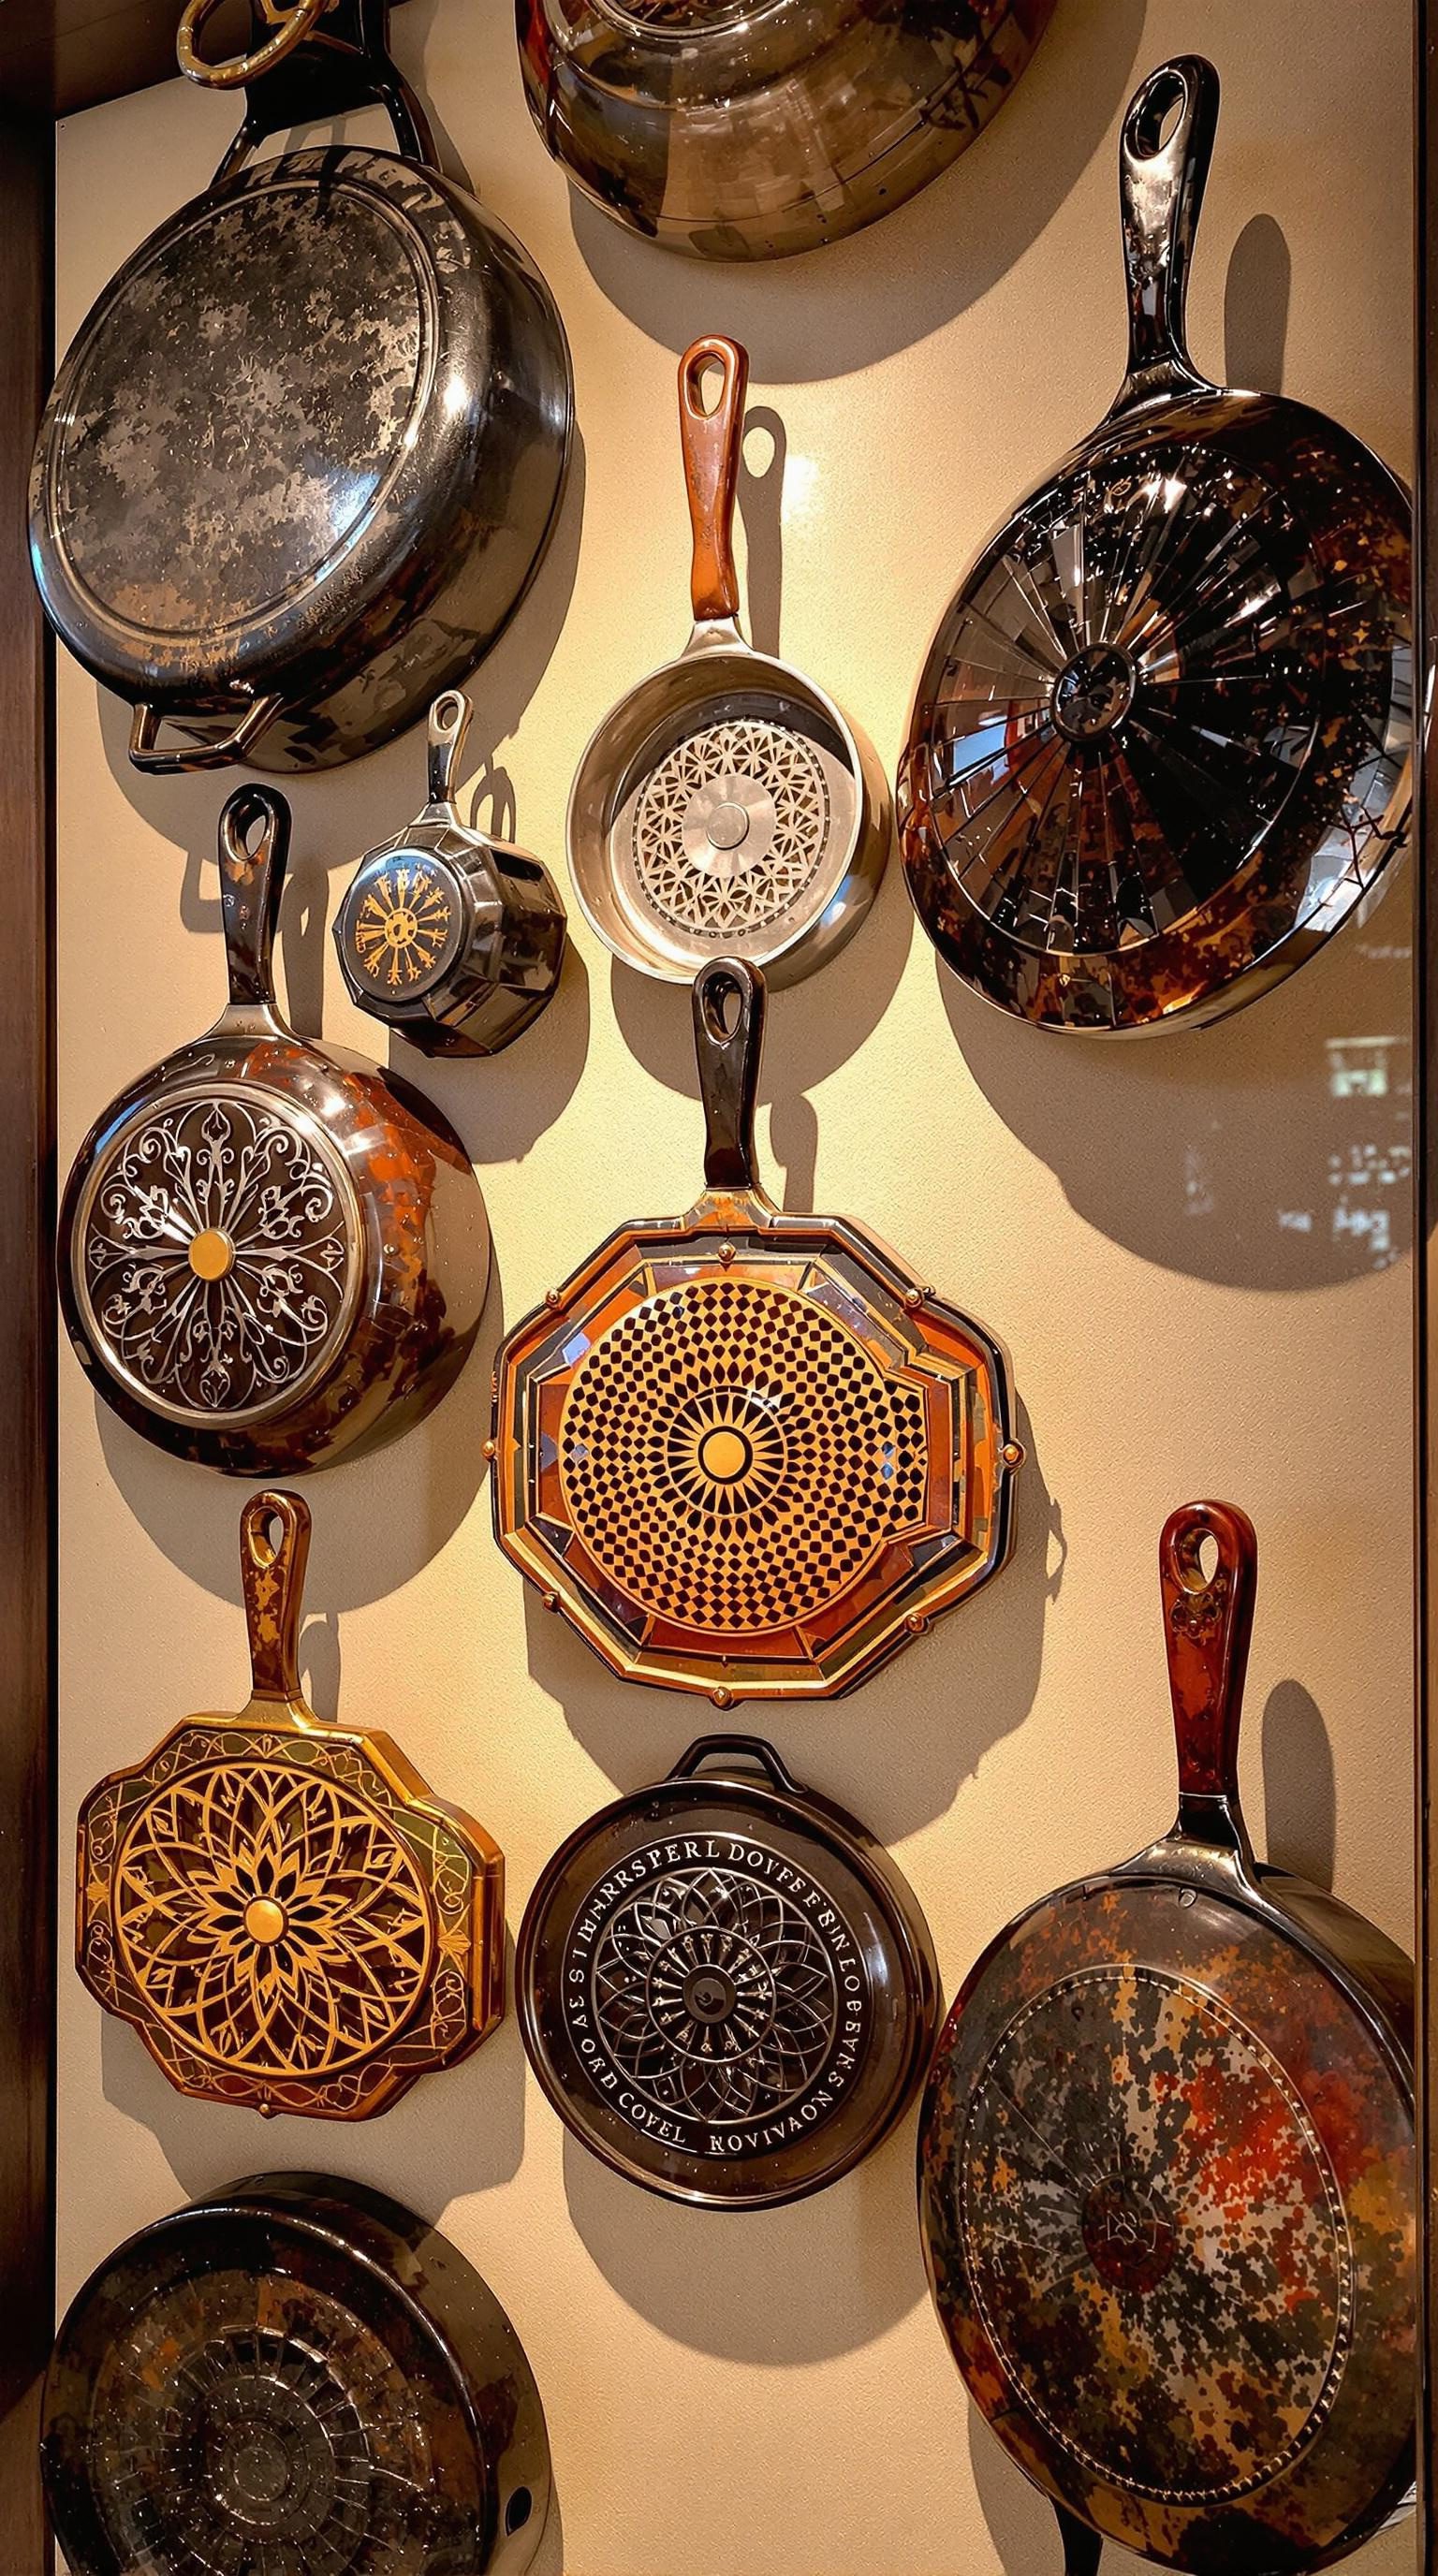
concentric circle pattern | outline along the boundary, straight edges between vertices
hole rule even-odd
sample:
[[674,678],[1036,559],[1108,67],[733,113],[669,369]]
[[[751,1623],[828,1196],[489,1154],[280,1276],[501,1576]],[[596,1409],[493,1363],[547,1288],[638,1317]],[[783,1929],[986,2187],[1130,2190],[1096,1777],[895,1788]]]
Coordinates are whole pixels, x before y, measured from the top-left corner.
[[125,2337],[109,2347],[95,2383],[91,2419],[90,2484],[117,2565],[161,2576],[379,2576],[422,2568],[432,2466],[411,2387],[379,2336],[338,2299],[284,2277],[237,2270],[179,2279],[140,2305]]
[[117,1946],[138,1997],[168,2039],[211,2063],[278,2081],[334,2075],[390,2044],[419,2004],[432,1973],[435,1945],[431,1903],[415,1859],[389,1821],[344,1784],[293,1763],[234,1759],[191,1770],[152,1792],[138,1809],[117,1857],[111,1901]]
[[927,1478],[925,1414],[921,1392],[888,1379],[858,1337],[815,1302],[761,1282],[720,1276],[666,1289],[634,1308],[599,1338],[580,1363],[564,1400],[559,1467],[573,1526],[606,1580],[650,1615],[733,1636],[775,1629],[812,1616],[844,1592],[889,1540],[923,1521]]
[[965,2270],[990,2342],[1023,2405],[1070,2458],[1111,2485],[1173,2505],[1217,2506],[1271,2482],[1323,2428],[1346,2360],[1353,2320],[1354,2262],[1339,2184],[1312,2118],[1272,2052],[1215,1997],[1169,1973],[1125,1963],[1084,1969],[1034,1998],[1002,2032],[975,2086],[956,2165]]
[[840,2000],[833,1956],[798,1902],[750,1870],[705,1862],[670,1869],[611,1913],[593,1950],[589,1973],[595,2027],[610,2064],[657,2107],[702,2124],[768,2120],[811,2093],[833,2053],[839,2028]]
[[808,738],[791,726],[738,717],[699,728],[676,745],[646,778],[634,803],[631,828],[634,874],[643,899],[667,924],[717,944],[758,931],[787,912],[804,895],[824,856],[830,829],[830,795],[822,761]]

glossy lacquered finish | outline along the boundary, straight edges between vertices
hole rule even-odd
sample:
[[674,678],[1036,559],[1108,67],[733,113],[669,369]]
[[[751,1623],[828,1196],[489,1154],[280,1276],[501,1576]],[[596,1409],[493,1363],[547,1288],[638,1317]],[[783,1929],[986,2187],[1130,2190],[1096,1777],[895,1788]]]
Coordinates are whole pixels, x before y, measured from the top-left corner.
[[1130,104],[1121,135],[1120,186],[1130,311],[1130,370],[1112,411],[989,541],[943,617],[920,678],[898,785],[902,846],[910,894],[941,956],[979,995],[1039,1027],[1117,1035],[1202,1023],[1253,999],[1308,958],[1359,905],[1406,837],[1411,788],[1410,502],[1396,476],[1355,438],[1320,413],[1277,396],[1216,389],[1192,365],[1183,331],[1187,272],[1217,122],[1218,76],[1205,60],[1185,56],[1155,71]]
[[1411,1962],[1384,1935],[1329,1894],[1255,1860],[1237,1797],[1238,1732],[1257,1563],[1253,1527],[1233,1505],[1198,1502],[1171,1515],[1160,1538],[1160,1579],[1179,1762],[1180,1808],[1172,1832],[1125,1864],[1046,1898],[1002,1932],[972,1973],[946,2021],[925,2096],[920,2139],[920,2211],[937,2311],[972,2395],[1020,2467],[1086,2528],[1190,2576],[1264,2576],[1321,2566],[1355,2546],[1400,2506],[1414,2475],[1416,2239]]
[[704,1193],[685,1216],[624,1224],[507,1339],[497,1359],[492,1491],[499,1544],[610,1666],[624,1677],[732,1701],[832,1697],[858,1682],[999,1569],[1012,1545],[1012,1487],[1022,1452],[1011,1436],[1007,1365],[985,1330],[918,1282],[880,1242],[849,1220],[778,1210],[755,1180],[752,1127],[762,1033],[763,983],[758,971],[736,959],[715,961],[694,982],[695,1034],[707,1125]]
[[245,2179],[147,2227],[108,2257],[78,2294],[59,2331],[45,2384],[41,2463],[55,2532],[73,2576],[328,2576],[524,2576],[542,2537],[552,2486],[548,2442],[536,2380],[512,2324],[482,2278],[435,2227],[362,2185],[315,2172],[282,2172]]
[[[339,0],[351,43],[327,26],[251,88],[248,121],[212,187],[154,232],[103,291],[62,364],[40,433],[32,483],[31,552],[47,614],[80,662],[135,707],[130,756],[144,769],[189,769],[242,759],[265,770],[306,770],[350,758],[391,737],[490,647],[526,590],[547,544],[559,503],[571,430],[572,388],[564,331],[543,279],[502,226],[438,169],[427,125],[384,52],[385,0]],[[331,147],[238,166],[262,136],[378,98],[391,110],[400,153]]]
[[141,1764],[109,1774],[82,1803],[77,1838],[76,1967],[101,2007],[133,2025],[170,2083],[193,2099],[293,2115],[358,2121],[388,2109],[417,2078],[466,2057],[501,2019],[504,2006],[504,1865],[498,1845],[468,1814],[436,1798],[389,1735],[319,1723],[299,1688],[297,1642],[311,1515],[299,1495],[274,1490],[252,1497],[241,1512],[240,1557],[252,1671],[252,1696],[238,1714],[199,1713],[182,1720]]
[[594,2154],[628,2179],[672,2199],[734,2211],[775,2206],[829,2186],[876,2146],[906,2111],[922,2081],[937,2022],[937,1968],[919,1904],[890,1856],[847,1811],[793,1781],[772,1745],[743,1735],[699,1738],[668,1776],[608,1806],[573,1833],[544,1870],[526,1910],[516,1950],[516,1998],[525,2045],[543,2088],[569,2129]]
[[1008,96],[1052,14],[1053,0],[823,0],[625,0],[517,0],[517,24],[528,104],[546,144],[589,198],[627,227],[677,252],[720,261],[763,259],[802,251],[853,232],[911,196],[959,156]]
[[271,951],[288,847],[289,809],[276,790],[239,788],[221,814],[218,852],[231,998],[212,1030],[141,1077],[112,1103],[84,1140],[66,1185],[59,1222],[58,1281],[68,1338],[96,1391],[132,1428],[173,1453],[238,1475],[261,1476],[316,1467],[396,1435],[430,1409],[457,1376],[475,1336],[488,1282],[489,1232],[482,1197],[461,1141],[416,1093],[360,1056],[300,1039],[277,1012]]
[[[846,942],[865,916],[886,863],[892,826],[887,786],[872,748],[822,690],[786,664],[752,649],[741,632],[732,528],[742,443],[749,359],[738,343],[715,335],[692,344],[679,363],[679,418],[693,540],[691,579],[692,632],[683,652],[632,689],[605,718],[586,747],[571,792],[566,826],[570,863],[581,908],[595,933],[625,962],[659,979],[685,982],[718,954],[743,956],[778,986],[810,974]],[[711,368],[718,376],[717,398],[706,408],[704,379]]]
[[531,854],[463,825],[454,802],[454,778],[470,716],[469,701],[460,690],[440,696],[429,712],[429,800],[413,824],[363,857],[335,918],[334,939],[343,977],[354,1001],[428,1055],[488,1056],[499,1051],[530,1026],[551,998],[560,978],[566,934],[564,903],[546,869]]

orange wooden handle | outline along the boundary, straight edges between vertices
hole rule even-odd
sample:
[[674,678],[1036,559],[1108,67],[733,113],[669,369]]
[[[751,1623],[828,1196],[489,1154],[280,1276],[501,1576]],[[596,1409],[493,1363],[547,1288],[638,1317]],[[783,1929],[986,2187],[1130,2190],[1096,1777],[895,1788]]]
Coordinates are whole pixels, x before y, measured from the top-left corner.
[[[732,549],[732,527],[740,460],[749,365],[747,352],[734,341],[714,335],[697,341],[684,353],[679,370],[680,427],[693,538],[691,597],[695,622],[736,617],[739,606],[738,580]],[[704,369],[713,362],[719,366],[722,380],[717,404],[707,411],[701,398]]]

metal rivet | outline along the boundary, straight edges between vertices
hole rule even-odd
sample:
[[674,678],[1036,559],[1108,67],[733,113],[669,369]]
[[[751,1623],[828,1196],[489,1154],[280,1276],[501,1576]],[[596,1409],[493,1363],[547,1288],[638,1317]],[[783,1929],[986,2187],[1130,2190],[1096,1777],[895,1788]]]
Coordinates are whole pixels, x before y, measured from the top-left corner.
[[733,1703],[733,1692],[723,1686],[714,1688],[711,1694],[712,1703],[717,1709],[728,1709]]
[[542,1605],[545,1610],[553,1612],[557,1610],[559,1605],[557,1592],[545,1591],[541,1596]]
[[562,1302],[561,1292],[556,1289],[551,1289],[545,1292],[544,1302],[545,1306],[551,1309],[558,1308]]
[[736,1256],[736,1246],[731,1242],[725,1241],[719,1246],[718,1255],[720,1263],[727,1266],[733,1262]]
[[902,1303],[906,1311],[912,1313],[920,1307],[923,1301],[921,1291],[916,1287],[911,1287],[905,1292]]
[[910,1613],[906,1620],[906,1626],[910,1633],[917,1635],[921,1634],[926,1630],[929,1623],[925,1615],[918,1613]]
[[1026,1453],[1022,1444],[1015,1440],[1010,1440],[1004,1444],[1001,1455],[1005,1464],[1013,1468],[1023,1464]]
[[482,1453],[486,1459],[492,1459],[497,1455],[498,1443],[494,1438],[485,1439],[482,1448]]

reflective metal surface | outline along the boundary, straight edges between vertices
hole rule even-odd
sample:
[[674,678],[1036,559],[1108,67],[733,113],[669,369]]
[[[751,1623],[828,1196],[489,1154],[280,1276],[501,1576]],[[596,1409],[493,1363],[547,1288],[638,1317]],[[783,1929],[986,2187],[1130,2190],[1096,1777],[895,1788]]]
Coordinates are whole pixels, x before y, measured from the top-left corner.
[[905,2112],[923,2077],[937,2018],[937,1971],[925,1919],[896,1865],[853,1816],[792,1780],[773,1746],[750,1737],[711,1736],[692,1745],[668,1777],[606,1807],[572,1834],[541,1875],[525,1914],[516,1950],[516,1997],[526,2049],[549,2100],[580,2143],[628,2179],[670,2198],[728,2211],[772,2207],[829,2186],[872,2150]]
[[[383,53],[383,0],[344,0],[360,16],[348,51],[318,34],[252,88],[248,121],[214,185],[151,234],[102,293],[62,364],[41,429],[31,485],[31,554],[47,614],[79,661],[136,708],[130,754],[140,768],[167,771],[247,761],[265,770],[302,770],[349,758],[389,738],[488,649],[523,595],[550,539],[565,473],[573,407],[567,345],[552,297],[519,244],[436,166],[425,121]],[[278,118],[322,118],[373,97],[390,108],[402,154],[334,147],[238,166]],[[303,64],[322,70],[296,89]]]
[[532,855],[463,825],[454,802],[454,775],[471,715],[467,697],[456,689],[435,700],[429,718],[429,800],[413,824],[363,857],[337,913],[333,935],[342,972],[353,1000],[428,1055],[490,1056],[532,1025],[558,987],[566,933],[564,905],[548,872]]
[[547,2434],[534,2376],[516,2333],[492,2292],[452,2244],[422,2219],[364,2186],[317,2173],[270,2173],[234,2184],[143,2230],[104,2262],[79,2293],[59,2330],[45,2385],[41,2461],[53,2528],[76,2576],[350,2576],[439,2576],[524,2576],[543,2535],[551,2487]]
[[91,1128],[73,1164],[59,1215],[60,1300],[71,1345],[99,1395],[134,1428],[173,1453],[243,1475],[295,1472],[393,1436],[432,1407],[458,1374],[476,1333],[489,1273],[489,1236],[483,1201],[464,1147],[434,1109],[362,1057],[301,1040],[278,1015],[271,950],[289,840],[289,810],[276,790],[239,788],[220,816],[220,874],[231,998],[213,1029],[132,1083]]
[[908,198],[957,157],[988,122],[1021,75],[1052,12],[1053,0],[721,0],[517,0],[517,26],[528,103],[542,138],[589,198],[626,226],[676,251],[716,260],[763,259],[801,251],[852,232]]
[[1129,375],[1109,418],[1020,507],[979,556],[942,621],[919,680],[898,787],[905,872],[918,914],[945,961],[983,997],[1040,1026],[1116,1035],[1208,1020],[1251,1000],[1306,959],[1355,910],[1406,838],[1412,722],[1409,504],[1395,476],[1357,440],[1320,414],[1274,396],[1221,391],[1199,376],[1185,348],[1183,292],[1217,115],[1217,74],[1191,56],[1156,71],[1130,104],[1119,155],[1131,331]]
[[[799,980],[834,955],[862,922],[887,860],[890,831],[888,791],[872,748],[814,682],[748,645],[738,624],[739,592],[731,538],[749,361],[738,344],[715,336],[693,344],[679,364],[679,411],[694,547],[691,574],[692,633],[683,653],[641,682],[606,716],[587,746],[572,787],[566,824],[575,889],[589,925],[615,954],[648,975],[685,983],[716,954],[737,955],[760,967],[776,987]],[[721,384],[713,410],[703,405],[702,378],[712,364]]]

